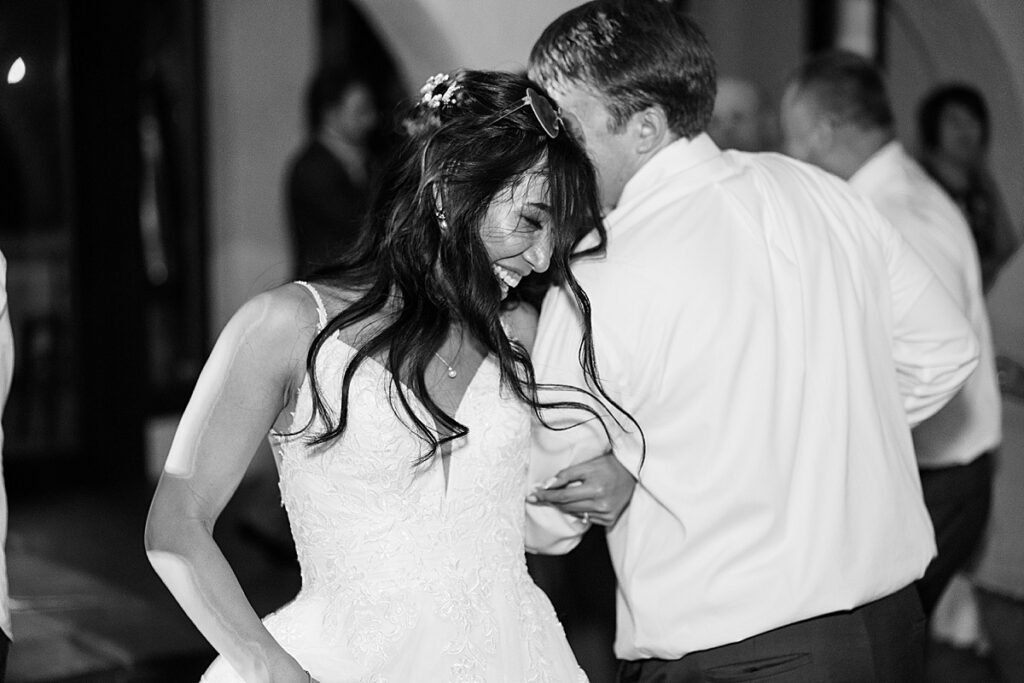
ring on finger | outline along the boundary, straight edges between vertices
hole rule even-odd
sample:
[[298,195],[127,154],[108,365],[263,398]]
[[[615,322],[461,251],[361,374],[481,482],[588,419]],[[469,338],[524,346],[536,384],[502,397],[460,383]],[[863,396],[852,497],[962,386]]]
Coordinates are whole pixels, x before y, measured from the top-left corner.
[[590,523],[590,517],[589,512],[584,512],[581,518],[581,522],[585,525]]

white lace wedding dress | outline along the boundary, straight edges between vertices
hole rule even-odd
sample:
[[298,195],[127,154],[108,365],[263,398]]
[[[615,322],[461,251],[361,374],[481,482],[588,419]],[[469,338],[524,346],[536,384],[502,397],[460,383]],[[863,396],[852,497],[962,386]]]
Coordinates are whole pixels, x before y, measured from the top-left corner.
[[[266,626],[284,647],[321,683],[362,682],[585,682],[548,599],[527,574],[524,557],[524,504],[530,428],[529,410],[499,388],[499,372],[493,357],[488,357],[472,379],[455,417],[471,430],[451,452],[447,485],[440,459],[413,466],[425,443],[398,418],[388,402],[390,374],[376,361],[363,362],[352,382],[349,427],[343,438],[321,447],[308,447],[302,436],[270,435],[279,469],[282,498],[288,511],[302,572],[302,589],[292,602],[264,619]],[[326,342],[318,358],[318,377],[328,405],[339,405],[340,379],[353,350],[335,336]],[[307,376],[292,423],[293,431],[305,425],[311,413],[311,394]],[[209,683],[240,680],[224,659],[216,660],[202,679]],[[322,325],[326,315],[318,298]],[[430,425],[429,415],[421,409],[422,419]]]

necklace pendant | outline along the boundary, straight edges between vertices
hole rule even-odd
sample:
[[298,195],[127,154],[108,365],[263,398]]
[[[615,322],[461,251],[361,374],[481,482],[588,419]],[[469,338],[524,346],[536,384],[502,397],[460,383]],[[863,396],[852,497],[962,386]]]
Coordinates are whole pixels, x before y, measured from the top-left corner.
[[457,372],[454,367],[450,364],[438,353],[434,352],[435,357],[442,363],[447,370],[447,376],[451,379],[457,378]]

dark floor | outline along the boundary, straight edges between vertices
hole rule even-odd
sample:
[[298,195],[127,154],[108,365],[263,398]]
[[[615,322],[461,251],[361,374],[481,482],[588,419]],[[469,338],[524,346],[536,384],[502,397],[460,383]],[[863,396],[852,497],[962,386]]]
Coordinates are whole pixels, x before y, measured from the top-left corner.
[[[197,680],[215,654],[183,614],[150,567],[143,550],[143,529],[151,492],[146,485],[39,491],[23,496],[9,480],[10,516],[7,551],[15,640],[8,662],[7,683],[57,681],[166,683]],[[293,566],[270,555],[240,532],[247,492],[243,489],[222,516],[215,532],[258,613],[265,613],[284,603],[298,590],[299,579]]]
[[[66,487],[62,490],[34,489],[28,493],[13,490],[10,482],[10,526],[7,549],[16,636],[8,664],[7,682],[130,682],[163,683],[197,680],[214,654],[184,616],[150,568],[142,548],[143,527],[150,494],[147,486]],[[571,589],[557,579],[566,572],[553,570],[560,559],[547,559],[532,566],[542,585],[559,593],[555,601],[576,654],[594,683],[613,681],[614,661],[609,651],[611,635],[611,575],[597,534],[564,561],[579,566],[601,586]],[[264,614],[283,603],[298,590],[298,576],[292,565],[256,542],[244,531],[256,488],[243,488],[219,521],[216,534],[258,613]],[[930,652],[929,683],[980,683],[993,681],[986,662],[970,653],[936,645]]]

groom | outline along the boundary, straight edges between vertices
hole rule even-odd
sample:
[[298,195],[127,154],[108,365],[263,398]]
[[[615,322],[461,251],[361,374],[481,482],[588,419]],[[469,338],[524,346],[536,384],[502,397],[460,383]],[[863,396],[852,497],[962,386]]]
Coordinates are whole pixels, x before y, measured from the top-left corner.
[[[538,429],[530,475],[539,487],[528,510],[530,548],[551,554],[570,551],[591,521],[608,525],[609,547],[618,582],[617,653],[622,681],[748,680],[921,680],[925,623],[914,587],[936,550],[917,475],[909,427],[934,413],[956,392],[977,364],[978,345],[970,326],[930,271],[877,211],[829,174],[777,155],[721,152],[704,132],[714,106],[716,69],[701,29],[665,2],[597,0],[568,11],[546,29],[531,52],[530,73],[560,105],[567,126],[583,140],[598,170],[608,229],[607,256],[578,262],[573,270],[592,300],[594,337],[602,383],[643,429],[612,431],[614,457],[600,457],[608,438],[593,420],[564,431]],[[533,358],[539,382],[580,386],[577,311],[563,289],[553,289],[545,299]]]

